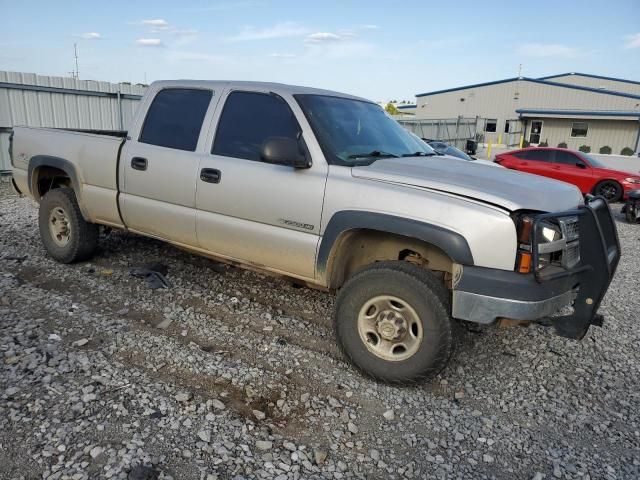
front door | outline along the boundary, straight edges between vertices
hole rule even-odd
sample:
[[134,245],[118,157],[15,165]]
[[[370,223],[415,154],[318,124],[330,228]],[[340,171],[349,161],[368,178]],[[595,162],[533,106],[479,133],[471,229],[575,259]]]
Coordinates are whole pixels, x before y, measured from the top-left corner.
[[530,145],[536,146],[540,143],[543,124],[543,121],[532,121],[531,124],[529,140]]
[[130,132],[134,138],[126,142],[120,157],[122,178],[120,199],[121,211],[125,225],[131,230],[187,245],[196,246],[195,205],[195,190],[200,154],[196,151],[203,122],[213,94],[212,90],[176,88],[166,88],[158,91],[149,107],[140,132]]
[[576,185],[584,194],[589,193],[593,184],[593,170],[591,166],[586,164],[582,159],[570,151],[555,150],[554,168],[556,172],[553,178]]
[[[246,91],[232,91],[228,95],[216,124],[216,131],[210,155],[202,158],[199,169],[204,177],[198,178],[196,199],[197,213],[197,234],[200,247],[218,255],[258,266],[268,266],[275,271],[309,279],[314,279],[316,250],[319,239],[321,212],[328,167],[322,158],[314,158],[311,168],[303,169],[264,163],[261,157],[262,146],[269,137],[287,137],[298,141],[302,152],[307,150],[304,137],[314,140],[302,114],[297,119],[287,101],[277,95],[266,92]],[[213,179],[206,177],[210,174],[216,175]]]

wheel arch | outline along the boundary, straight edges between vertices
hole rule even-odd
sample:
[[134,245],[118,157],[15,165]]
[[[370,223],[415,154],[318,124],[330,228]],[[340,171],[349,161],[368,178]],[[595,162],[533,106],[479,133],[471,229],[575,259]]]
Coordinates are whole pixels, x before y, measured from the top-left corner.
[[[69,160],[60,157],[45,155],[35,155],[29,159],[27,184],[34,199],[39,202],[46,192],[52,188],[56,188],[60,186],[67,186],[73,189],[75,194],[82,214],[85,219],[89,218],[85,212],[81,198],[81,185],[79,177],[75,167]],[[43,187],[42,180],[51,178],[52,181],[49,187]]]
[[397,216],[373,212],[353,211],[338,211],[328,223],[319,246],[316,266],[318,277],[323,278],[328,288],[338,288],[356,270],[365,265],[376,261],[389,260],[414,259],[405,257],[409,256],[416,257],[430,269],[451,273],[453,263],[473,265],[473,256],[465,238],[457,232],[435,225]]

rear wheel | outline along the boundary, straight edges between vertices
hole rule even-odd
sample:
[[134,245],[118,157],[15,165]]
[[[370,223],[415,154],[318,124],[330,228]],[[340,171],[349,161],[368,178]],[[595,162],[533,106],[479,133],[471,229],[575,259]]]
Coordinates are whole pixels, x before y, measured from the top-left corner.
[[362,270],[346,282],[337,297],[334,315],[334,324],[339,344],[343,352],[354,365],[366,374],[380,381],[397,384],[408,384],[429,379],[441,371],[447,363],[453,348],[452,327],[449,312],[448,293],[442,284],[431,272],[407,262],[392,261],[376,263]]
[[70,263],[85,260],[91,257],[97,247],[98,235],[98,226],[85,221],[81,213],[73,190],[69,188],[57,188],[47,192],[40,201],[39,214],[39,230],[45,248],[51,257],[62,263]]
[[604,197],[609,203],[614,203],[620,200],[622,196],[623,191],[621,185],[615,181],[609,180],[605,180],[597,184],[594,189],[594,194],[600,196]]

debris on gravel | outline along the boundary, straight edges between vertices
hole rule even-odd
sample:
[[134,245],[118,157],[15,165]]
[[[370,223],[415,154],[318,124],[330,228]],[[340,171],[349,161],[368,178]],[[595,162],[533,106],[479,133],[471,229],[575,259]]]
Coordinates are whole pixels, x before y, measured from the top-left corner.
[[[618,223],[624,256],[600,311],[607,317],[603,328],[592,328],[581,342],[560,338],[543,326],[462,329],[454,359],[434,382],[405,389],[376,383],[351,368],[337,349],[331,326],[333,296],[187,254],[159,241],[117,231],[101,236],[99,251],[90,262],[60,265],[47,256],[39,240],[36,204],[14,195],[4,180],[0,185],[0,389],[0,478],[238,479],[465,478],[506,479],[640,479],[640,335],[638,330],[640,226]],[[160,262],[171,271],[171,288],[151,289],[128,273],[133,267]]]

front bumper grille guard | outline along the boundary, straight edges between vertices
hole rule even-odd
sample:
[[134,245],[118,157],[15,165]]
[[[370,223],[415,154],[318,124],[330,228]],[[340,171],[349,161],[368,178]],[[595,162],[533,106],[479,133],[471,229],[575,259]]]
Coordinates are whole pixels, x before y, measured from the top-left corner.
[[[621,254],[619,240],[614,220],[608,204],[604,198],[588,196],[585,205],[575,210],[557,213],[537,215],[534,221],[534,238],[543,221],[553,219],[559,221],[563,218],[574,216],[578,218],[579,263],[575,268],[550,270],[544,267],[535,271],[536,280],[540,283],[563,276],[576,276],[575,289],[577,293],[571,314],[548,319],[559,335],[570,338],[582,339],[591,324],[601,325],[603,320],[597,311],[617,268]],[[533,264],[537,267],[540,253],[544,253],[544,244],[534,244],[532,249],[533,253]]]

